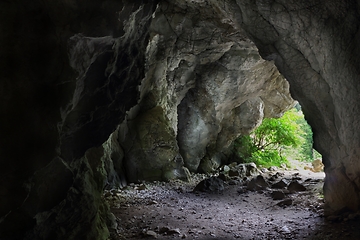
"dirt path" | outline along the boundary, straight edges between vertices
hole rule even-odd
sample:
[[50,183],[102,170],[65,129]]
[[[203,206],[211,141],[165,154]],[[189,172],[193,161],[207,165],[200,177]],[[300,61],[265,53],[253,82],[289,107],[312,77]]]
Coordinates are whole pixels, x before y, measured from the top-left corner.
[[[353,221],[347,222],[333,223],[325,220],[323,216],[323,200],[321,195],[324,173],[312,174],[308,171],[300,172],[291,171],[278,173],[279,178],[288,180],[297,179],[302,185],[306,187],[306,191],[286,194],[286,199],[291,199],[291,204],[282,206],[277,205],[281,200],[273,200],[271,193],[275,190],[269,189],[257,191],[250,191],[240,182],[229,182],[222,193],[214,193],[192,192],[196,184],[206,177],[202,175],[194,175],[193,180],[189,183],[178,181],[167,183],[148,183],[130,186],[123,190],[113,190],[107,193],[106,197],[111,205],[117,222],[117,232],[113,237],[117,239],[233,239],[360,239],[360,233],[357,229],[359,223]],[[270,171],[264,178],[268,179],[276,173]]]

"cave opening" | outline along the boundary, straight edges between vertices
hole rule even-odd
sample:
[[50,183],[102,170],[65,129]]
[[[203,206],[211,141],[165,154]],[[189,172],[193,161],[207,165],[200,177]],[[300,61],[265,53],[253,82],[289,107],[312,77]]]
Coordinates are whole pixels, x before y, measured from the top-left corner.
[[[323,188],[324,172],[320,169],[315,170],[313,165],[309,164],[313,157],[307,159],[308,165],[296,159],[288,169],[274,166],[267,168],[250,163],[229,162],[220,166],[217,171],[210,173],[192,173],[188,181],[177,180],[161,181],[143,181],[105,190],[104,197],[114,215],[115,229],[112,233],[113,239],[139,239],[146,238],[169,239],[283,239],[291,238],[296,239],[322,239],[326,236],[340,236],[344,229],[334,225],[326,223],[323,211],[324,201]],[[307,124],[302,113],[300,113],[302,122]],[[353,229],[354,225],[349,225],[347,229]],[[293,157],[294,151],[286,156]],[[298,103],[297,110],[302,110]],[[310,128],[310,137],[312,139],[312,133]],[[312,150],[312,140],[309,140]]]
[[298,170],[305,169],[315,172],[323,171],[322,155],[313,148],[313,134],[312,129],[306,120],[299,103],[295,102],[293,107],[282,114],[282,116],[274,118],[264,118],[259,126],[250,133],[241,135],[234,140],[233,147],[234,154],[230,157],[230,161],[243,162],[254,162],[260,168],[267,168],[272,166],[296,169]]

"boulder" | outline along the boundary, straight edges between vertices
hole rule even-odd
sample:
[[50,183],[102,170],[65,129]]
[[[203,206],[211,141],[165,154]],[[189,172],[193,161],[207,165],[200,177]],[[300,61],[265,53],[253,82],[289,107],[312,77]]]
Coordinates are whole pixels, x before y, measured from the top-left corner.
[[293,204],[293,200],[290,198],[286,198],[288,199],[285,199],[281,201],[276,204],[277,205],[281,207],[284,207],[289,206]]
[[229,168],[230,170],[226,173],[231,177],[240,177],[240,178],[256,176],[262,173],[257,167],[255,163],[241,163],[239,164],[235,162],[231,164],[230,163]]
[[195,192],[197,191],[211,193],[219,193],[223,192],[224,188],[224,181],[221,179],[217,177],[212,177],[203,180],[197,184],[193,190]]
[[275,200],[281,200],[285,198],[285,193],[281,191],[272,191],[271,194],[272,199]]
[[304,167],[305,170],[309,170],[313,172],[319,172],[323,171],[324,167],[324,164],[323,164],[321,159],[314,159],[316,160],[312,161],[311,165],[312,165],[311,167],[307,166]]
[[271,185],[271,188],[279,189],[283,189],[287,187],[288,186],[288,182],[284,179],[281,180]]
[[125,132],[124,128],[126,127],[126,133],[122,134],[120,142],[124,150],[124,159],[127,177],[130,182],[135,182],[161,180],[166,181],[173,179],[179,179],[188,180],[190,176],[187,169],[184,168],[184,164],[177,145],[175,132],[169,125],[168,119],[164,114],[164,109],[158,106],[138,115],[132,120],[127,119],[127,124],[123,126],[121,130]]
[[306,187],[298,182],[299,181],[294,180],[296,181],[291,181],[289,185],[288,184],[287,189],[291,192],[295,192],[306,191]]
[[247,189],[253,191],[263,190],[269,188],[270,186],[264,178],[263,176],[259,175],[258,176],[253,178],[249,181],[247,185]]

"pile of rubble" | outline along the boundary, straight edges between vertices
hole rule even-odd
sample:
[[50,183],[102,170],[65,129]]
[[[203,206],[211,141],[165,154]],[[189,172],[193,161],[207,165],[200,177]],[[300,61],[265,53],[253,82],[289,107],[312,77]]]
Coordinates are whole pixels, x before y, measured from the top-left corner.
[[248,191],[256,191],[263,194],[265,192],[269,194],[273,200],[281,200],[275,205],[282,206],[288,206],[294,204],[290,194],[301,192],[305,192],[307,189],[307,185],[319,182],[322,179],[315,179],[309,178],[304,180],[302,176],[298,173],[294,173],[291,175],[285,175],[284,171],[279,172],[277,167],[271,167],[268,169],[258,169],[255,163],[232,163],[232,164],[224,166],[218,176],[214,176],[203,180],[197,184],[193,191],[196,191],[212,193],[220,193],[224,190],[226,185],[241,185],[238,191],[239,195],[245,193]]

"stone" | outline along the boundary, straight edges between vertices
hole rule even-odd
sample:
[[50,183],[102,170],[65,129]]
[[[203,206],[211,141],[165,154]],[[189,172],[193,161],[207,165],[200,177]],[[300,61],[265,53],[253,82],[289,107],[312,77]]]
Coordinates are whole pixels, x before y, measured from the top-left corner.
[[141,184],[137,186],[133,189],[140,191],[142,191],[148,189],[146,185],[145,184]]
[[173,229],[169,229],[167,232],[167,235],[172,235],[176,234],[180,235],[181,233],[179,229],[180,228],[171,228]]
[[[84,234],[84,230],[82,226],[86,225],[90,227],[85,234],[95,239],[106,239],[109,235],[109,228],[114,228],[114,216],[109,213],[109,207],[102,197],[102,191],[106,177],[106,172],[101,160],[104,152],[102,146],[96,148],[92,148],[86,151],[85,156],[69,166],[74,169],[82,169],[82,171],[78,171],[72,180],[74,183],[68,190],[65,199],[50,209],[37,213],[35,217],[37,224],[33,231],[33,236],[43,236],[48,239],[50,237],[56,239],[67,238],[65,232],[58,230],[56,226],[62,225],[65,229],[72,229],[73,236],[79,236]],[[74,201],[76,203],[80,202],[81,206],[74,204],[68,204]],[[56,215],[56,218],[51,216]]]
[[123,164],[124,153],[118,141],[118,132],[115,132],[110,135],[107,141],[104,142],[102,146],[104,150],[104,154],[102,160],[104,163],[104,167],[107,173],[107,180],[105,185],[105,189],[119,188],[126,187],[127,183],[125,176],[125,170]]
[[293,204],[293,200],[289,198],[288,198],[286,199],[285,199],[276,204],[277,205],[282,207],[289,206]]
[[240,174],[238,170],[230,170],[228,173],[229,177],[235,177],[240,176]]
[[270,171],[277,171],[278,169],[278,167],[274,166],[272,166],[267,169]]
[[235,180],[229,180],[228,183],[230,185],[235,185],[239,184],[239,181]]
[[151,201],[147,204],[150,205],[154,205],[158,204],[158,202],[154,200]]
[[290,227],[288,227],[285,225],[281,227],[280,232],[287,233],[291,233],[291,230],[288,228]]
[[237,193],[242,194],[247,192],[249,190],[247,188],[243,187],[241,189],[240,187],[237,191]]
[[288,182],[284,179],[281,179],[281,180],[271,185],[271,188],[279,189],[283,189],[287,187],[288,186]]
[[155,238],[159,237],[157,236],[159,235],[155,232],[151,230],[147,230],[145,233],[145,235]]
[[263,177],[264,176],[259,175],[258,176],[253,178],[249,181],[247,185],[247,189],[253,191],[263,190],[270,187],[270,186]]
[[118,223],[117,223],[115,215],[113,213],[109,213],[108,215],[107,226],[111,229],[109,230],[116,231],[117,227],[118,227]]
[[287,189],[291,192],[293,192],[306,191],[306,187],[298,182],[299,181],[291,181],[289,185],[288,184]]
[[224,182],[228,180],[228,178],[225,174],[221,173],[222,174],[219,174],[218,178],[224,181]]
[[176,142],[176,136],[174,130],[169,126],[167,117],[164,114],[164,108],[157,106],[137,116],[125,125],[127,134],[123,135],[120,141],[121,144],[124,149],[124,153],[127,160],[124,164],[129,181],[135,182],[161,180],[166,181],[174,179],[181,179],[188,180],[189,176],[188,172],[184,167],[183,159],[179,154],[179,149]]
[[229,164],[230,169],[228,173],[229,176],[234,177],[232,176],[237,176],[241,178],[247,177],[256,176],[262,173],[257,167],[255,163],[251,162],[252,163],[239,163],[241,164],[234,163],[230,165]]
[[230,171],[230,167],[226,165],[223,166],[223,171],[225,172],[229,172]]
[[221,193],[224,189],[224,181],[216,177],[212,177],[203,180],[197,184],[193,190],[193,192],[200,191],[200,192],[215,193]]
[[309,170],[313,172],[319,172],[323,171],[324,167],[324,164],[322,163],[322,159],[314,159],[316,160],[312,161],[311,165],[312,165],[311,167],[307,166],[304,167],[305,170]]
[[246,168],[246,176],[251,177],[251,176],[255,176],[261,174],[262,174],[262,170],[261,172],[257,167],[255,163],[251,162],[252,163],[247,163],[243,164]]
[[280,165],[281,168],[286,170],[287,169],[287,165],[283,163]]
[[273,181],[272,182],[277,180],[279,178],[285,175],[283,174],[285,173],[276,172],[275,174],[271,175],[270,176],[269,181]]
[[281,200],[285,198],[285,196],[284,192],[280,191],[272,191],[271,194],[271,198],[272,196],[273,200]]
[[161,234],[167,233],[170,229],[170,227],[166,226],[162,227],[160,227],[158,228],[158,232]]

